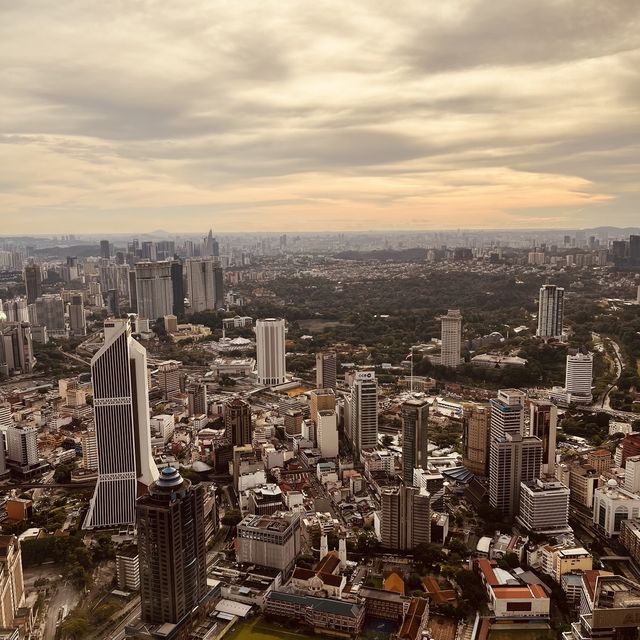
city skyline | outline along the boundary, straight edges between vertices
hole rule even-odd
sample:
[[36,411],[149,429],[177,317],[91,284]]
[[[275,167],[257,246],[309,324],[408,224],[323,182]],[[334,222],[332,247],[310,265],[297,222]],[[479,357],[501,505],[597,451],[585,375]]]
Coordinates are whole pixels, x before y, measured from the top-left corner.
[[[608,223],[625,226],[636,222],[638,198],[638,71],[640,7],[631,1],[512,3],[500,2],[404,3],[402,7],[373,7],[362,2],[315,5],[193,3],[188,10],[167,5],[104,8],[99,3],[55,5],[34,1],[3,7],[0,28],[4,65],[0,158],[5,168],[0,196],[4,232],[14,234],[26,231],[96,233],[111,228],[130,232],[146,228],[188,233],[212,226],[219,232],[268,231],[476,228],[563,228]],[[38,30],[39,48],[24,47],[33,29]]]

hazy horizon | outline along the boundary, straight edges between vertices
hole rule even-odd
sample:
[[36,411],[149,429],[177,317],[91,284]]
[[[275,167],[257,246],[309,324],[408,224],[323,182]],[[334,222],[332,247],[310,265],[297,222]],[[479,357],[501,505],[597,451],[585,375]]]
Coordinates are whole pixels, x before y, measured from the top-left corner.
[[0,53],[3,87],[0,97],[0,215],[2,232],[13,237],[37,229],[39,234],[140,233],[145,228],[185,234],[203,233],[211,227],[219,233],[417,231],[567,229],[637,225],[640,205],[640,4],[632,0],[576,0],[529,2],[459,0],[446,3],[414,0],[387,6],[357,0],[311,4],[269,1],[166,3],[57,3],[29,0],[0,4]]

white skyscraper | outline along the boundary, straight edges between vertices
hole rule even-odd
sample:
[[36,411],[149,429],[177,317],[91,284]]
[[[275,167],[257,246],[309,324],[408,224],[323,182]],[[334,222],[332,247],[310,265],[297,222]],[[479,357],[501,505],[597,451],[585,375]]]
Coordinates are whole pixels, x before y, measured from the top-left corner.
[[202,259],[190,259],[185,262],[185,267],[187,286],[187,296],[189,300],[189,312],[199,312],[219,308],[223,299],[222,288],[222,271],[217,259],[209,258]]
[[564,300],[564,289],[551,284],[545,284],[540,288],[539,297],[537,336],[544,338],[561,338],[563,334]]
[[266,318],[257,320],[254,331],[256,335],[257,364],[258,384],[268,386],[283,384],[286,380],[285,343],[285,319]]
[[459,310],[449,310],[446,316],[441,316],[441,365],[449,367],[459,367],[461,360],[461,341],[462,317]]
[[591,391],[593,375],[593,354],[579,354],[567,356],[566,367],[566,375],[565,386],[569,402],[589,403],[592,399],[592,395]]
[[173,285],[171,275],[171,262],[140,262],[135,265],[135,280],[137,307],[137,313],[142,317],[153,321],[173,313]]
[[377,447],[378,442],[378,417],[377,394],[377,383],[374,371],[360,371],[355,373],[355,380],[351,388],[350,407],[350,420],[349,435],[354,453],[358,456],[361,449]]
[[131,327],[128,319],[113,319],[105,322],[104,329],[105,343],[92,359],[91,368],[94,397],[94,418],[98,456],[98,480],[84,524],[85,528],[131,525],[135,524],[135,505],[138,483],[148,486],[160,476],[152,456],[148,404],[148,384],[146,351],[131,335]]
[[322,457],[327,458],[334,458],[338,456],[338,441],[337,418],[335,411],[331,410],[321,410],[317,412],[317,422],[316,435],[318,443],[318,448],[320,449]]

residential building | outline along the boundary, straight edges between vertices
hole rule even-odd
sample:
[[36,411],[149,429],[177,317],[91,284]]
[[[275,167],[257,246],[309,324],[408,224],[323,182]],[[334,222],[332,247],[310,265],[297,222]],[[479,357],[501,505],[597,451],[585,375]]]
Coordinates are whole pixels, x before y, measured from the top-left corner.
[[18,467],[30,467],[38,464],[39,460],[38,452],[37,439],[38,431],[36,426],[26,423],[17,423],[9,426],[5,431],[5,435],[7,447],[7,460],[11,466],[14,465]]
[[319,389],[330,389],[335,390],[337,377],[337,357],[335,351],[316,352],[316,387]]
[[194,382],[188,386],[186,390],[188,395],[188,411],[190,416],[208,415],[208,402],[207,387],[206,383],[198,382]]
[[185,263],[185,268],[187,287],[187,295],[189,302],[189,312],[193,313],[217,309],[223,306],[222,271],[218,259],[208,258],[188,259]]
[[127,592],[136,591],[140,588],[140,573],[138,549],[134,544],[120,549],[116,552],[116,576],[118,587],[121,591]]
[[300,528],[300,515],[293,512],[277,512],[269,516],[248,515],[237,525],[236,556],[238,562],[260,565],[275,568],[286,574],[292,570],[296,559],[301,551]]
[[425,394],[414,394],[414,396],[405,401],[401,407],[401,413],[403,429],[402,452],[402,478],[406,485],[413,485],[414,469],[420,467],[426,470],[428,453],[428,425],[429,405]]
[[91,368],[93,391],[94,420],[98,455],[98,479],[84,524],[86,528],[122,526],[135,524],[135,503],[139,483],[147,487],[158,478],[158,471],[151,453],[151,437],[149,420],[147,364],[146,351],[132,336],[129,319],[111,319],[104,322],[104,346],[92,357]]
[[463,449],[463,465],[474,474],[483,477],[488,477],[490,444],[491,406],[468,403],[463,406],[463,435],[462,439]]
[[66,337],[65,309],[63,300],[61,296],[53,294],[44,294],[36,299],[34,305],[35,317],[31,323],[46,327],[48,335],[56,337]]
[[461,362],[461,347],[462,317],[459,310],[449,310],[447,315],[441,316],[441,355],[440,364],[449,367],[458,367]]
[[380,533],[379,537],[382,545],[386,549],[405,551],[410,550],[422,543],[429,543],[431,539],[431,496],[426,490],[402,483],[398,486],[383,489],[380,497],[381,507],[379,529]]
[[207,567],[204,514],[204,488],[202,484],[192,486],[189,480],[183,479],[174,467],[165,467],[157,480],[150,485],[147,494],[137,500],[136,513],[140,575],[141,619],[147,623],[164,625],[169,624],[178,625],[190,615],[208,593],[206,573]]
[[266,318],[257,320],[254,330],[256,335],[257,369],[258,384],[268,386],[283,384],[286,380],[285,343],[285,319]]
[[545,284],[540,289],[539,295],[537,336],[546,339],[560,339],[563,335],[564,301],[564,289],[551,284]]
[[7,376],[15,374],[27,374],[32,372],[36,362],[33,352],[31,327],[28,322],[0,322],[0,374]]
[[17,626],[16,618],[19,613],[19,609],[24,605],[24,583],[20,542],[14,535],[0,535],[0,628],[9,628]]

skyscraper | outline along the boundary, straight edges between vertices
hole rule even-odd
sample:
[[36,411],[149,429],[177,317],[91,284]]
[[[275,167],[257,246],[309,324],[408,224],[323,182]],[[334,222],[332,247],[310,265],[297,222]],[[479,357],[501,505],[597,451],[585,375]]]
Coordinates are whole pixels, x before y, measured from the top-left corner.
[[568,355],[566,361],[566,370],[565,385],[569,402],[588,403],[592,401],[593,359],[592,353],[586,354],[579,353],[575,355]]
[[317,442],[323,458],[334,458],[338,456],[339,452],[339,442],[337,426],[337,418],[335,410],[319,410],[317,413],[316,426],[317,424],[316,432]]
[[319,389],[336,389],[337,371],[337,359],[335,351],[317,352],[316,355],[316,387]]
[[257,364],[258,384],[268,386],[283,384],[286,380],[285,341],[285,319],[266,318],[268,319],[258,319],[254,329],[256,336]]
[[464,405],[463,412],[463,465],[474,474],[488,478],[490,443],[491,406],[469,403]]
[[85,528],[108,527],[135,524],[135,504],[138,483],[148,486],[158,478],[158,471],[152,456],[148,403],[148,387],[146,350],[132,337],[129,319],[113,319],[105,321],[104,328],[105,343],[92,359],[91,369],[94,398],[94,420],[98,453],[98,480],[84,524]]
[[563,333],[564,301],[564,289],[551,284],[545,284],[540,289],[539,295],[537,336],[547,339],[552,338],[558,339],[562,337]]
[[136,518],[140,575],[141,619],[145,622],[153,624],[180,624],[190,615],[208,593],[206,574],[207,567],[204,513],[204,489],[202,484],[192,486],[190,481],[182,478],[175,468],[165,466],[157,480],[150,485],[147,494],[136,501]]
[[402,478],[407,486],[411,486],[413,482],[413,470],[419,466],[426,470],[428,453],[427,445],[428,421],[429,406],[426,397],[420,393],[402,403],[401,412],[403,428],[402,457]]
[[430,494],[424,489],[406,485],[402,483],[397,487],[383,489],[381,496],[380,527],[381,543],[384,548],[403,551],[412,549],[422,543],[429,543],[431,539],[431,515]]
[[185,264],[186,270],[187,294],[189,301],[191,313],[217,309],[221,307],[223,298],[222,291],[222,271],[217,261],[212,258],[188,259]]
[[23,322],[0,322],[0,371],[7,375],[14,373],[31,373],[35,364],[35,359],[33,353],[31,329],[29,323]]
[[235,398],[225,403],[223,413],[226,436],[231,439],[232,446],[240,446],[252,443],[252,431],[251,408],[249,403],[239,398]]
[[350,424],[348,436],[350,440],[354,454],[358,456],[361,450],[367,448],[375,448],[378,443],[378,429],[377,382],[373,371],[358,371],[355,375],[354,383],[351,388],[350,401]]
[[543,449],[542,468],[542,473],[553,476],[555,472],[557,425],[557,407],[551,402],[544,400],[530,400],[530,422],[529,435],[539,438],[541,440]]
[[37,298],[42,295],[42,273],[40,265],[34,264],[27,264],[24,269],[24,274],[27,302],[27,304],[33,304]]
[[319,411],[325,410],[334,411],[336,407],[336,399],[334,391],[332,388],[320,388],[312,390],[309,394],[310,398],[309,406],[310,410],[310,419],[317,422],[317,415]]
[[86,318],[83,303],[83,297],[81,294],[72,296],[70,305],[69,306],[69,318],[71,333],[75,336],[86,336]]
[[49,335],[54,336],[66,337],[65,309],[63,300],[61,296],[53,294],[44,294],[37,298],[34,304],[35,318],[34,324],[41,326],[45,326]]
[[100,257],[108,260],[110,257],[110,242],[107,240],[101,240],[100,243]]
[[184,315],[185,309],[184,298],[185,300],[183,265],[178,259],[171,262],[171,275],[173,299],[173,315],[179,318]]
[[152,321],[173,313],[173,285],[171,275],[171,262],[140,262],[135,265],[136,278],[137,314]]
[[462,317],[459,310],[449,310],[446,316],[441,316],[441,365],[449,367],[458,367],[461,362],[461,343]]

